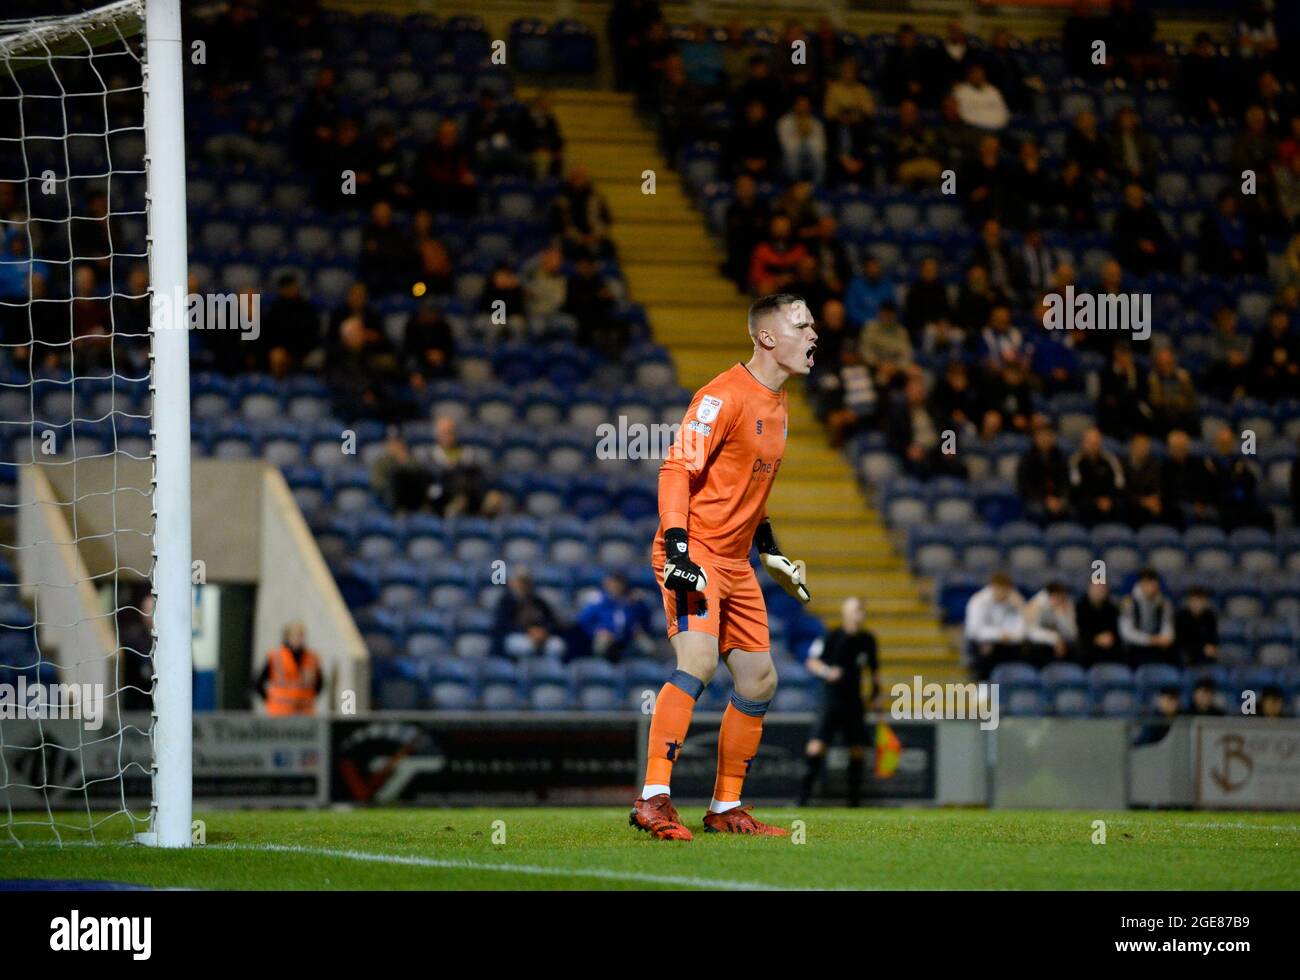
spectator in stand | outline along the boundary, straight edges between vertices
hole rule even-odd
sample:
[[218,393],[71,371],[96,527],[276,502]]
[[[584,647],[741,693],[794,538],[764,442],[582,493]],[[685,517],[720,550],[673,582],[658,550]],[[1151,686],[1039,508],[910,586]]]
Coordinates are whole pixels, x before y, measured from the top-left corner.
[[1117,457],[1104,448],[1102,433],[1098,428],[1092,427],[1083,433],[1079,449],[1069,459],[1071,502],[1079,520],[1090,527],[1098,523],[1115,521],[1123,519],[1122,503],[1125,486],[1123,468]]
[[1177,649],[1175,645],[1175,612],[1172,604],[1162,591],[1157,573],[1148,568],[1141,571],[1130,595],[1122,601],[1119,622],[1119,632],[1132,667],[1136,668],[1147,664],[1162,663],[1177,666]]
[[854,277],[849,283],[844,300],[849,322],[855,330],[861,330],[871,321],[877,318],[883,303],[895,301],[894,283],[882,273],[882,264],[877,256],[869,254],[863,263],[861,275]]
[[568,291],[568,278],[564,273],[562,252],[558,246],[550,245],[525,265],[525,307],[529,316],[548,316],[562,312],[567,303]]
[[[830,443],[834,447],[842,446],[848,439],[874,422],[877,416],[879,399],[870,371],[863,362],[859,351],[852,347],[842,347],[836,361],[836,367],[822,374],[817,381],[817,395],[819,410],[830,431]],[[819,323],[819,349],[826,324]],[[828,308],[838,305],[833,301]]]
[[1114,253],[1125,269],[1138,277],[1160,272],[1172,273],[1177,270],[1181,257],[1178,249],[1157,212],[1148,204],[1145,191],[1138,183],[1129,183],[1124,190],[1124,205],[1116,215],[1112,231],[1112,246]]
[[1002,93],[988,81],[984,65],[973,61],[965,71],[965,80],[954,86],[953,93],[960,118],[967,124],[985,131],[996,131],[1005,128],[1010,120],[1010,113]]
[[561,624],[549,604],[537,593],[530,569],[517,565],[495,609],[493,632],[493,655],[519,660],[542,656],[560,658],[566,654],[566,645],[560,636]]
[[649,617],[645,605],[630,594],[626,577],[618,572],[611,572],[605,576],[600,591],[583,606],[576,618],[576,625],[587,638],[593,655],[615,663],[630,655],[650,655],[655,646],[649,634]]
[[1040,524],[1069,519],[1071,515],[1069,502],[1070,484],[1066,458],[1058,445],[1055,431],[1042,415],[1034,419],[1031,448],[1018,462],[1016,473],[1016,485],[1026,518]]
[[756,97],[746,102],[741,120],[735,126],[728,140],[727,149],[732,174],[738,177],[744,175],[759,180],[771,180],[777,178],[777,165],[781,152],[781,145],[777,137],[776,126],[764,102]]
[[1188,714],[1201,717],[1220,717],[1225,715],[1225,711],[1218,705],[1218,689],[1213,680],[1207,677],[1202,677],[1196,681],[1193,688],[1191,709]]
[[[1008,222],[1016,228],[1026,230],[1050,222],[1053,205],[1059,195],[1053,176],[1043,165],[1039,146],[1032,139],[1025,139],[1019,145],[1016,163],[1009,172],[1008,183],[1015,190],[1006,200],[1004,209]],[[1043,277],[1050,276],[1050,270],[1044,270]]]
[[984,54],[984,62],[989,80],[1003,95],[1010,109],[1018,114],[1030,112],[1032,91],[1044,89],[1042,81],[1038,77],[1026,78],[1016,54],[1015,40],[1008,28],[1000,27],[994,30],[988,50]]
[[900,397],[895,397],[886,422],[887,439],[892,451],[902,457],[904,470],[919,480],[941,475],[965,478],[965,467],[955,452],[950,455],[943,452],[942,430],[934,411],[928,400],[925,382],[922,377],[913,374],[906,382]]
[[1286,708],[1285,696],[1281,688],[1275,685],[1268,685],[1261,691],[1259,717],[1271,719],[1281,719],[1291,717]]
[[380,298],[399,292],[404,292],[409,288],[413,267],[414,244],[409,234],[395,223],[392,205],[387,200],[379,200],[371,207],[370,220],[362,232],[362,248],[358,276],[366,285],[371,295]]
[[[1134,735],[1132,743],[1134,747],[1156,744],[1163,740],[1171,728],[1174,719],[1179,716],[1181,704],[1181,696],[1178,688],[1174,686],[1164,686],[1158,691],[1153,703],[1154,720],[1144,724]],[[1144,706],[1137,706],[1145,713],[1153,713]]]
[[434,474],[434,481],[430,493],[434,509],[441,517],[472,516],[494,517],[504,510],[505,500],[501,492],[488,486],[489,460],[484,451],[477,446],[466,446],[460,442],[457,424],[453,418],[444,416],[435,419],[434,430],[435,441],[430,456]]
[[1213,121],[1230,113],[1233,108],[1231,98],[1231,85],[1225,86],[1223,77],[1225,62],[1220,58],[1212,37],[1205,31],[1196,34],[1192,47],[1180,65],[1178,86],[1182,103],[1192,117],[1201,121]]
[[990,217],[981,225],[981,240],[973,252],[973,261],[985,267],[991,285],[1005,296],[1015,298],[1024,291],[1027,285],[1026,271],[1019,255],[1006,243],[1001,223],[998,219]]
[[1079,633],[1074,602],[1065,585],[1059,581],[1052,581],[1030,599],[1025,608],[1024,615],[1029,661],[1040,668],[1050,663],[1077,659]]
[[1182,609],[1178,610],[1175,620],[1175,636],[1177,650],[1183,666],[1194,667],[1218,662],[1219,642],[1218,618],[1206,589],[1198,585],[1188,590],[1186,601]]
[[887,300],[881,304],[877,317],[868,322],[861,335],[860,349],[864,361],[874,374],[877,385],[882,388],[890,387],[897,376],[911,366],[913,359],[913,349],[907,329],[898,321],[896,306],[892,300]]
[[707,126],[702,110],[707,101],[706,93],[690,79],[681,56],[674,54],[665,59],[659,97],[659,130],[664,154],[670,159],[677,159],[681,147],[705,135]]
[[953,18],[946,25],[945,36],[937,53],[936,66],[941,76],[941,81],[945,86],[950,87],[960,82],[970,66],[976,63],[970,45],[970,38],[959,19]]
[[1136,527],[1154,523],[1169,523],[1166,519],[1161,466],[1159,461],[1152,452],[1150,437],[1143,433],[1137,433],[1130,439],[1128,455],[1124,462],[1124,473],[1126,494],[1125,507],[1129,521]]
[[987,372],[996,374],[1009,364],[1024,364],[1026,356],[1023,334],[1013,323],[1010,306],[1000,301],[990,309],[988,320],[978,339],[978,349],[981,362]]
[[869,122],[876,116],[876,105],[870,91],[859,77],[860,68],[856,58],[850,57],[840,62],[837,75],[827,86],[823,106],[823,115],[828,119],[842,119],[844,111],[848,109],[849,117],[853,122]]
[[455,376],[455,339],[449,324],[438,307],[427,299],[407,318],[403,332],[402,357],[412,388],[421,392],[430,381]]
[[854,185],[869,186],[873,184],[872,154],[875,136],[870,117],[856,114],[854,109],[849,103],[842,103],[836,114],[828,117],[828,181],[833,186]]
[[786,95],[780,80],[773,74],[771,64],[765,55],[755,54],[750,58],[747,76],[737,89],[735,105],[744,107],[755,101],[762,103],[766,111],[767,118],[775,119],[777,112],[786,104]]
[[1216,209],[1202,219],[1198,253],[1199,271],[1229,278],[1235,278],[1245,275],[1264,275],[1266,271],[1266,257],[1262,241],[1257,233],[1241,213],[1235,189],[1226,188],[1218,196]]
[[[390,124],[382,124],[377,128],[373,145],[370,150],[366,166],[369,177],[369,184],[362,199],[372,202],[380,200],[397,201],[404,206],[410,203],[413,193],[412,189],[405,179],[405,170],[396,129]],[[359,190],[361,173],[358,171]]]
[[260,345],[265,352],[264,359],[259,368],[279,378],[308,367],[308,358],[315,352],[316,358],[312,368],[319,369],[323,356],[321,344],[321,317],[313,304],[303,296],[297,277],[291,273],[281,273],[277,282],[278,292],[262,319],[262,341]]
[[430,493],[433,483],[433,473],[430,467],[416,458],[396,426],[389,428],[384,450],[370,467],[371,486],[386,508],[398,515],[426,510],[430,503]]
[[979,142],[983,137],[984,131],[972,126],[962,119],[956,98],[950,93],[941,100],[939,110],[939,120],[934,130],[939,146],[943,148],[942,162],[949,168],[956,170],[962,167],[976,156]]
[[555,224],[559,231],[565,252],[570,258],[588,257],[594,259],[614,258],[614,247],[608,236],[608,230],[612,220],[609,208],[603,197],[592,185],[587,168],[579,163],[571,167],[565,184],[555,199]]
[[725,224],[726,257],[722,270],[742,291],[747,284],[750,266],[755,245],[766,233],[770,226],[771,212],[766,200],[757,195],[757,183],[754,177],[747,173],[743,173],[735,179],[735,194],[726,211]]
[[444,118],[437,129],[433,140],[420,150],[417,160],[413,181],[415,200],[418,206],[436,213],[448,213],[468,217],[477,211],[477,179],[471,168],[469,152],[462,143],[458,125],[452,118]]
[[825,129],[821,121],[813,112],[812,100],[806,94],[795,97],[789,111],[777,121],[777,136],[782,149],[783,165],[787,178],[793,181],[807,180],[819,186],[825,182],[827,163],[827,145]]
[[765,295],[782,290],[793,280],[795,271],[800,261],[808,255],[804,245],[794,239],[790,219],[781,214],[771,219],[768,237],[755,248],[750,261],[749,278],[750,287],[756,294]]
[[1006,362],[991,376],[987,384],[992,411],[999,415],[1001,428],[1023,434],[1029,432],[1033,411],[1033,389],[1030,383],[1027,367],[1022,357]]
[[1148,376],[1148,392],[1146,403],[1150,408],[1152,425],[1156,434],[1163,435],[1175,429],[1194,431],[1199,430],[1199,405],[1194,383],[1188,371],[1178,366],[1173,349],[1163,345],[1152,356],[1152,369]]
[[846,245],[837,235],[838,225],[832,216],[820,216],[814,225],[803,230],[802,240],[810,255],[816,263],[821,278],[826,288],[835,299],[842,299],[846,286],[852,275],[852,263]]
[[494,323],[504,317],[517,333],[523,329],[526,310],[525,292],[522,281],[512,267],[507,262],[497,262],[489,274],[480,299],[479,312],[491,316]]
[[897,125],[887,138],[887,152],[890,168],[897,182],[913,190],[919,190],[937,185],[942,173],[944,152],[934,131],[921,121],[917,102],[907,98],[900,106]]
[[1270,508],[1258,498],[1259,478],[1255,468],[1240,451],[1235,433],[1226,427],[1218,429],[1214,441],[1214,451],[1204,460],[1211,497],[1215,504],[1223,526],[1228,530],[1244,527],[1260,527],[1272,531],[1275,520]]
[[1089,0],[1074,0],[1072,12],[1063,24],[1062,49],[1069,74],[1078,77],[1089,77],[1095,74],[1097,66],[1092,62],[1095,40],[1102,38],[1103,27],[1099,17],[1099,8]]
[[965,208],[967,219],[973,224],[981,224],[991,218],[1001,218],[1006,209],[1006,202],[1013,194],[1013,189],[1010,185],[1010,171],[1002,164],[1000,145],[997,136],[987,135],[979,141],[976,158],[967,165],[962,175],[961,187],[965,188]]
[[1104,28],[1112,49],[1108,64],[1113,63],[1115,72],[1124,78],[1139,79],[1165,71],[1164,58],[1158,51],[1155,40],[1156,21],[1148,9],[1135,7],[1134,0],[1111,0],[1109,13],[1104,22]]
[[553,99],[550,93],[542,91],[530,103],[520,137],[520,150],[530,160],[532,174],[539,180],[556,177],[563,173],[564,157],[564,141],[554,109]]
[[1111,596],[1109,587],[1106,583],[1092,582],[1088,587],[1085,598],[1077,607],[1076,614],[1079,632],[1079,647],[1082,661],[1085,666],[1103,662],[1119,662],[1123,659],[1119,636],[1119,608]]
[[930,51],[919,44],[915,30],[909,22],[898,27],[895,43],[888,49],[880,76],[882,91],[886,100],[894,106],[909,100],[919,105],[929,107],[933,105],[936,93],[937,72]]
[[608,357],[617,358],[626,342],[626,332],[614,315],[614,294],[590,256],[583,256],[576,261],[574,274],[569,278],[566,291],[567,295],[564,312],[574,317],[578,324],[576,339],[579,345],[599,352]]
[[415,268],[411,274],[414,280],[411,286],[412,293],[417,296],[446,297],[451,296],[455,283],[455,271],[450,254],[445,244],[436,239],[426,238],[420,242],[416,249],[417,259]]
[[1136,110],[1130,107],[1124,107],[1117,112],[1114,118],[1112,132],[1109,138],[1109,158],[1113,163],[1118,179],[1147,188],[1153,180],[1159,163],[1159,149],[1154,139],[1141,128],[1141,119]]
[[1113,349],[1109,366],[1102,374],[1097,409],[1098,426],[1108,435],[1122,439],[1130,438],[1136,431],[1148,431],[1152,425],[1151,410],[1146,400],[1149,396],[1150,387],[1144,374],[1136,362],[1132,349],[1127,342],[1119,342]]
[[1191,440],[1186,432],[1175,430],[1168,435],[1166,456],[1162,463],[1162,482],[1167,522],[1179,527],[1185,527],[1191,524],[1216,520],[1217,514],[1212,507],[1207,472],[1203,461],[1190,456]]
[[937,419],[941,425],[958,433],[973,433],[982,413],[980,396],[973,389],[966,364],[958,358],[953,358],[946,364],[942,378],[936,386],[932,398]]
[[1006,302],[1006,296],[990,283],[987,268],[976,262],[968,268],[953,311],[956,324],[963,330],[968,338],[977,334],[985,328],[994,308]]
[[951,324],[953,312],[946,284],[941,280],[938,260],[930,255],[921,260],[918,279],[909,286],[903,310],[904,321],[912,335],[914,342],[922,340],[931,325],[942,322]]
[[988,585],[974,594],[966,604],[964,630],[969,662],[977,679],[986,681],[999,664],[1022,660],[1026,633],[1024,600],[1005,573],[1000,571],[993,574]]
[[326,364],[326,378],[334,395],[335,410],[343,419],[373,418],[396,423],[410,416],[410,406],[400,398],[397,388],[401,381],[400,363],[384,340],[371,334],[361,316],[353,315],[343,320],[339,329],[339,344],[328,353]]
[[1300,336],[1292,326],[1285,309],[1275,306],[1269,313],[1266,328],[1253,337],[1248,370],[1250,395],[1273,402],[1283,399],[1300,399]]
[[1211,361],[1206,377],[1206,387],[1211,395],[1224,400],[1229,400],[1243,395],[1247,384],[1259,377],[1249,367],[1253,344],[1252,338],[1238,331],[1238,313],[1233,307],[1223,305],[1214,314],[1215,330],[1208,343],[1208,351]]
[[1085,109],[1076,115],[1066,140],[1065,153],[1066,159],[1077,161],[1086,175],[1099,186],[1110,182],[1113,163],[1109,145],[1100,133],[1096,116],[1092,111]]
[[1260,184],[1266,190],[1270,187],[1272,167],[1279,157],[1278,140],[1269,127],[1269,120],[1264,108],[1256,103],[1246,109],[1244,116],[1244,128],[1237,133],[1233,140],[1232,151],[1232,167],[1239,172],[1249,169],[1254,172]]
[[1092,180],[1084,170],[1080,161],[1067,157],[1063,164],[1059,182],[1056,187],[1056,206],[1057,220],[1066,231],[1073,233],[1093,231],[1097,226],[1097,219],[1094,205]]

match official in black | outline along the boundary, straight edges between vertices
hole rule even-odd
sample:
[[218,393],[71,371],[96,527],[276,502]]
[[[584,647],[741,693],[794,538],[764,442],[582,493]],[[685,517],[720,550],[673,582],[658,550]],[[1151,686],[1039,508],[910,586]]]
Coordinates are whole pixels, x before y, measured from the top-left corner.
[[824,772],[826,750],[838,734],[843,736],[850,750],[848,773],[850,807],[859,805],[864,760],[869,742],[862,696],[862,672],[869,669],[871,680],[871,702],[874,706],[880,693],[877,646],[874,634],[863,628],[864,608],[860,598],[850,597],[844,600],[841,610],[841,625],[813,643],[806,666],[808,670],[824,682],[823,703],[806,749],[807,765],[798,802],[803,806],[811,799],[814,787]]

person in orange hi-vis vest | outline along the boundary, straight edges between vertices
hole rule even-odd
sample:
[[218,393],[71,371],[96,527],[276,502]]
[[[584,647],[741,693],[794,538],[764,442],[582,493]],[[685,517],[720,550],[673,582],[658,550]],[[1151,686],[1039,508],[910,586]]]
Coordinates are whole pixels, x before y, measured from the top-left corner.
[[293,621],[285,626],[282,645],[271,651],[257,681],[257,691],[266,704],[267,714],[273,716],[313,715],[316,709],[316,699],[323,687],[324,678],[319,659],[315,653],[306,647],[304,625],[299,621]]
[[734,678],[734,690],[721,722],[714,795],[704,819],[704,831],[783,836],[787,831],[757,821],[741,803],[740,792],[761,740],[762,720],[776,690],[765,601],[748,556],[754,546],[767,573],[798,601],[809,602],[802,566],[780,553],[765,507],[781,464],[787,436],[787,396],[782,387],[791,376],[807,376],[813,366],[817,335],[807,302],[794,294],[778,293],[755,300],[748,313],[748,333],[754,349],[748,364],[737,363],[696,392],[659,476],[660,525],[652,548],[652,563],[661,584],[668,633],[678,665],[657,696],[650,725],[645,783],[628,819],[631,825],[660,839],[692,840],[671,802],[670,777],[688,730],[695,703],[722,659]]

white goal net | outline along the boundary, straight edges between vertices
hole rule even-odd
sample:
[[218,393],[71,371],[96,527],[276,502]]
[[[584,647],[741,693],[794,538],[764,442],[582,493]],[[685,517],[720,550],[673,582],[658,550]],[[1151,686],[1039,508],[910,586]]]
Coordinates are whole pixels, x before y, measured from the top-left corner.
[[171,296],[185,281],[184,180],[181,119],[179,6],[172,0],[124,0],[76,16],[0,22],[0,731],[0,844],[123,841],[183,846],[189,841],[189,627],[188,380],[185,331],[151,329],[153,295]]

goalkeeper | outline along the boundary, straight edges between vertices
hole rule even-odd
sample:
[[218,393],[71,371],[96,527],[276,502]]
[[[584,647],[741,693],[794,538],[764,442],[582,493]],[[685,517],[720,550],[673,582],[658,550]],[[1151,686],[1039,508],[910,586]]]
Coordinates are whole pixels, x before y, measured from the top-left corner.
[[734,677],[734,691],[721,723],[714,795],[703,821],[705,831],[784,836],[787,831],[758,822],[741,803],[741,788],[760,743],[763,717],[777,688],[763,594],[748,558],[753,545],[767,571],[790,594],[805,603],[810,599],[801,568],[781,553],[766,513],[766,503],[786,446],[787,398],[782,386],[791,375],[806,376],[813,366],[817,335],[806,302],[792,294],[775,294],[756,300],[749,310],[748,329],[754,347],[751,359],[720,374],[695,394],[674,444],[659,472],[660,524],[651,559],[662,586],[668,633],[678,665],[658,695],[650,727],[645,785],[632,810],[629,823],[662,839],[691,840],[693,834],[683,825],[671,801],[670,773],[685,739],[697,698],[711,679],[721,657]]

